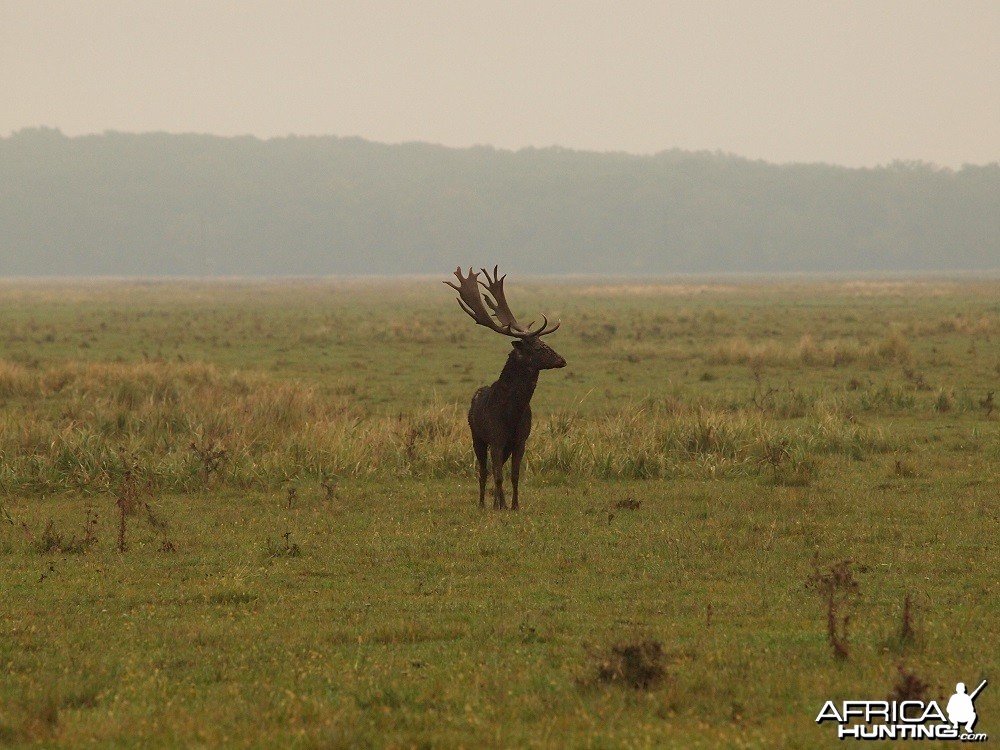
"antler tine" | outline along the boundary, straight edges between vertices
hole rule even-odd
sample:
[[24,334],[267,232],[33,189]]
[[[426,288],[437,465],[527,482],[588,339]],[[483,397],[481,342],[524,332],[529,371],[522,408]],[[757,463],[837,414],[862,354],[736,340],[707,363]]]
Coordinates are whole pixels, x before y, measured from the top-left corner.
[[531,331],[531,335],[536,336],[542,336],[550,334],[557,330],[561,326],[561,321],[556,321],[555,324],[550,327],[546,316],[542,314],[543,323],[537,330]]
[[497,323],[483,304],[484,300],[489,301],[485,296],[480,294],[478,285],[481,281],[477,282],[479,274],[473,271],[471,267],[467,276],[463,276],[459,266],[453,274],[460,280],[458,285],[449,281],[443,282],[459,293],[458,303],[463,310],[478,324],[505,335],[517,337],[523,337],[523,332],[511,330],[511,326],[507,324],[501,325]]
[[550,329],[547,317],[543,315],[543,324],[537,329],[532,329],[534,320],[527,326],[522,326],[517,322],[506,301],[503,285],[506,275],[498,276],[498,266],[495,265],[492,278],[486,269],[480,269],[490,281],[489,285],[479,280],[479,283],[491,293],[496,301],[496,305],[488,298],[484,296],[485,301],[493,311],[496,318],[513,329],[524,332],[530,336],[541,336],[550,334],[559,328],[561,321],[557,321]]
[[556,323],[549,328],[549,322],[546,315],[542,314],[543,324],[536,329],[534,329],[534,320],[527,326],[530,336],[542,336],[547,335],[557,330],[561,326],[561,321],[556,321]]
[[492,279],[488,270],[481,268],[482,273],[487,277],[488,284],[480,280],[479,284],[489,291],[493,298],[492,300],[483,294],[483,298],[492,311],[494,316],[500,323],[513,331],[527,332],[520,325],[511,311],[505,297],[503,282],[507,275],[499,276],[498,271],[498,266],[495,266]]

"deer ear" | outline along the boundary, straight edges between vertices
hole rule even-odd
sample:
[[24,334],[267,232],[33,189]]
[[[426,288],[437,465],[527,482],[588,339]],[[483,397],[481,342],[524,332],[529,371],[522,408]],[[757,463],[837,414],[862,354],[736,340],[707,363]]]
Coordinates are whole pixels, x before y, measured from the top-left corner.
[[518,350],[522,349],[524,345],[524,341],[521,339],[515,339],[511,341],[511,346]]

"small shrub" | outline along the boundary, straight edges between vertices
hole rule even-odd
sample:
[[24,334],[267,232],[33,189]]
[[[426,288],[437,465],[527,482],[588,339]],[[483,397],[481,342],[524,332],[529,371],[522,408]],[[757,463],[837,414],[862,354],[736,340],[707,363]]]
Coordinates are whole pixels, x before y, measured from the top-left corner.
[[615,645],[610,648],[609,653],[596,657],[596,680],[602,683],[616,684],[639,690],[649,690],[662,682],[666,675],[662,645],[656,640],[644,640],[637,643],[628,643]]
[[203,484],[208,485],[213,475],[218,473],[227,459],[227,451],[215,440],[202,436],[192,441],[189,446],[199,466]]
[[42,554],[53,552],[61,552],[63,548],[63,538],[61,533],[56,530],[54,520],[50,519],[43,531],[35,546],[37,551]]
[[637,510],[641,507],[641,502],[631,497],[627,498],[616,502],[614,507],[618,509]]
[[50,519],[46,525],[41,535],[35,543],[35,550],[41,554],[53,553],[70,554],[82,554],[89,550],[97,541],[96,535],[97,521],[96,512],[89,508],[86,511],[86,518],[83,536],[78,539],[74,533],[69,540],[65,539],[63,534],[56,528],[54,520]]
[[907,670],[901,661],[897,666],[898,676],[892,690],[887,697],[887,701],[919,701],[924,700],[930,685],[914,672]]
[[273,558],[286,557],[293,558],[301,556],[301,549],[297,543],[290,543],[290,537],[292,532],[287,531],[282,535],[283,541],[283,545],[278,545],[272,542],[270,538],[267,538],[266,545],[267,550],[266,555],[269,558]]

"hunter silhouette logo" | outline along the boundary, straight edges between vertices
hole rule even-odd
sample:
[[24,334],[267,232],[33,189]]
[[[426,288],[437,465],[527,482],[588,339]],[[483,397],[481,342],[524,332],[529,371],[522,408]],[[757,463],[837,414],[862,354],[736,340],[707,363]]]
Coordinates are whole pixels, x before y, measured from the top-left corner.
[[989,739],[986,733],[972,733],[978,718],[974,705],[975,699],[988,684],[984,679],[971,693],[967,693],[965,683],[956,683],[955,691],[943,712],[937,701],[910,700],[896,701],[843,701],[839,706],[833,701],[827,701],[817,716],[816,722],[836,721],[838,739],[852,738],[863,740],[906,739],[958,740],[965,742],[984,742]]
[[988,682],[984,680],[973,693],[967,695],[964,683],[956,683],[956,693],[950,698],[946,708],[948,718],[956,729],[961,724],[965,724],[965,731],[971,733],[978,718],[974,708],[974,699]]

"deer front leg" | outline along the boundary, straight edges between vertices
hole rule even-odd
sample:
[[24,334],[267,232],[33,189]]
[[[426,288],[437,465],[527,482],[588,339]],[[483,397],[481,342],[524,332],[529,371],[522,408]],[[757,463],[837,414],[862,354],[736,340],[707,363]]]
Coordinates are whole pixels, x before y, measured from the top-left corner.
[[502,446],[492,445],[490,451],[494,481],[494,509],[506,510],[506,504],[502,484],[502,472],[504,459]]
[[487,468],[488,442],[473,439],[473,443],[478,467],[479,489],[479,504],[481,508],[485,508],[485,492],[488,469]]

